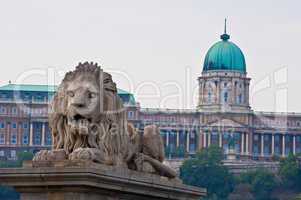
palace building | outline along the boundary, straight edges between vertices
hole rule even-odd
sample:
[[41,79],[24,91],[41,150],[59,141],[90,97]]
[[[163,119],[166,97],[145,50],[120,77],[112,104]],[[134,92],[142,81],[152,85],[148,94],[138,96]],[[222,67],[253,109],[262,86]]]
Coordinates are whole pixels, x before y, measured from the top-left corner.
[[[249,101],[249,88],[251,79],[247,75],[247,68],[244,54],[238,46],[230,41],[230,37],[225,31],[220,40],[211,47],[206,54],[201,75],[198,79],[199,85],[199,103],[195,109],[187,110],[141,108],[132,94],[119,89],[118,94],[122,99],[127,110],[128,120],[134,124],[136,128],[141,129],[148,124],[156,124],[159,128],[164,141],[167,158],[180,158],[191,155],[202,148],[206,148],[213,144],[222,147],[226,156],[229,152],[229,143],[234,144],[235,156],[236,160],[256,160],[263,161],[286,156],[290,153],[296,154],[301,152],[301,113],[256,112],[252,110]],[[16,159],[17,151],[30,151],[34,152],[46,148],[50,148],[51,142],[51,136],[48,126],[48,105],[56,90],[56,86],[26,85],[9,84],[0,87],[0,159]]]

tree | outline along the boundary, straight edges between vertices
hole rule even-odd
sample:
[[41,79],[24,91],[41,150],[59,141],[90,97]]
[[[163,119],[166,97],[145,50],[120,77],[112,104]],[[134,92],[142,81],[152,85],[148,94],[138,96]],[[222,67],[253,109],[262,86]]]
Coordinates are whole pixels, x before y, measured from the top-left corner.
[[32,160],[33,156],[34,156],[32,152],[28,152],[24,151],[25,152],[18,152],[17,157],[19,159],[15,160],[5,161],[0,161],[0,168],[7,168],[18,167],[22,167],[22,163],[27,160]]
[[9,187],[1,186],[0,189],[0,199],[3,200],[19,200],[20,198],[20,196],[13,188]]
[[282,180],[282,183],[283,187],[292,189],[301,190],[301,171],[297,157],[298,156],[292,155],[294,154],[289,154],[288,157],[280,161],[280,165],[279,174]]
[[208,197],[210,199],[226,199],[229,193],[233,190],[235,182],[232,174],[228,170],[222,163],[223,155],[222,149],[217,146],[210,146],[208,149],[204,149],[197,153],[195,157],[189,159],[184,162],[180,169],[180,176],[184,183],[195,186],[202,187],[207,189]]
[[234,191],[230,194],[228,199],[231,200],[255,200],[254,196],[251,192],[251,188],[250,184],[238,184],[237,186],[236,184]]
[[[2,168],[21,167],[24,160],[32,160],[33,156],[33,153],[29,152],[19,152],[17,156],[18,158],[18,160],[14,161],[1,161],[0,163],[0,167]],[[0,199],[3,200],[19,200],[20,196],[19,195],[13,188],[4,186],[0,186]]]
[[239,182],[243,184],[249,184],[251,188],[251,191],[256,200],[267,200],[271,199],[271,194],[273,190],[277,185],[276,179],[274,174],[271,172],[265,169],[257,169],[257,170],[244,173],[241,174],[239,178]]

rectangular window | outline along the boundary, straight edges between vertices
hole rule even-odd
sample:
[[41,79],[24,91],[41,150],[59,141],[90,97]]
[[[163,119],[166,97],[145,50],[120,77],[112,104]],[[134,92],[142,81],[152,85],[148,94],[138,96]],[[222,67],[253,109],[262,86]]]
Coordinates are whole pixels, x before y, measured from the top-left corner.
[[241,104],[242,102],[242,94],[239,94],[237,97],[237,104]]
[[266,155],[266,156],[270,154],[270,150],[269,146],[265,146],[264,149],[264,155]]
[[228,101],[228,93],[226,91],[224,94],[224,102],[227,103]]
[[11,157],[11,158],[16,159],[16,150],[12,150],[10,151]]
[[297,154],[301,153],[301,147],[299,146],[297,147],[296,148],[296,152]]
[[28,123],[23,123],[23,128],[26,129],[28,128]]
[[190,143],[189,147],[189,151],[192,153],[195,152],[196,149],[196,145],[194,143]]
[[11,144],[15,145],[16,143],[17,145],[17,135],[16,134],[12,134],[11,137]]
[[280,153],[280,148],[277,144],[277,146],[275,146],[275,155],[280,155],[281,151]]
[[259,153],[259,146],[256,144],[255,143],[253,151],[255,156],[257,156]]
[[258,141],[259,139],[259,135],[255,134],[257,135],[254,135],[254,141]]
[[275,135],[275,142],[278,142],[276,143],[280,142],[280,136],[279,135]]
[[219,143],[219,136],[217,132],[212,132],[211,137],[211,144],[214,145],[218,145]]
[[133,119],[134,117],[134,112],[132,111],[128,111],[128,119]]
[[4,134],[0,134],[0,144],[5,144],[5,135]]
[[34,144],[36,145],[40,145],[41,143],[41,138],[39,134],[35,134],[34,139]]
[[289,155],[287,154],[291,153],[291,148],[290,147],[286,147],[285,150],[285,155]]
[[296,136],[296,142],[301,143],[301,136]]
[[4,122],[0,122],[0,128],[3,129],[5,128],[5,123]]
[[17,109],[18,108],[14,107],[12,109],[12,114],[17,114]]
[[6,108],[2,106],[0,109],[0,113],[3,114],[7,113],[6,112]]
[[211,103],[212,99],[211,101],[212,97],[211,92],[208,92],[208,103]]
[[17,128],[17,124],[16,123],[12,123],[12,128],[15,129]]
[[223,145],[223,149],[225,153],[228,151],[228,144],[224,143]]
[[0,152],[0,157],[4,157],[5,155],[5,153],[2,149]]
[[25,145],[29,144],[29,139],[28,135],[23,135],[22,142],[24,145]]
[[268,135],[264,135],[264,141],[266,142],[270,141],[270,136]]

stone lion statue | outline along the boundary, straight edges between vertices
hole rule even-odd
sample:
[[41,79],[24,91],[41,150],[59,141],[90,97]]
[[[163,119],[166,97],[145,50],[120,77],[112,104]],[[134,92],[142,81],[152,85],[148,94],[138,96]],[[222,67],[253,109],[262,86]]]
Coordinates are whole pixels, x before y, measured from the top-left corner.
[[130,169],[140,171],[157,174],[171,178],[177,177],[175,171],[163,164],[164,156],[164,146],[158,128],[153,125],[144,127],[144,133],[137,132],[133,125],[128,123],[126,117],[126,110],[124,109],[122,101],[118,95],[116,85],[113,81],[111,75],[103,71],[97,64],[85,62],[84,64],[79,63],[75,70],[67,73],[61,83],[55,95],[51,104],[51,111],[49,115],[49,125],[52,135],[52,150],[42,150],[35,155],[33,161],[37,162],[42,161],[79,160],[90,160],[102,164],[126,167]]

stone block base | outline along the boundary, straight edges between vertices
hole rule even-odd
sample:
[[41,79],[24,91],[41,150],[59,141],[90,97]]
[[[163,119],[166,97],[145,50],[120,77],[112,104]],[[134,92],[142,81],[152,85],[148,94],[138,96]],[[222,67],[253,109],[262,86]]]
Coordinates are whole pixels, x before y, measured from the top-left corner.
[[179,180],[172,180],[156,175],[143,173],[121,168],[97,164],[90,162],[76,162],[64,161],[53,163],[36,163],[28,162],[21,168],[0,169],[0,176],[1,184],[12,186],[21,194],[21,200],[165,200],[169,199],[180,200],[198,200],[206,195],[206,190],[182,184]]

